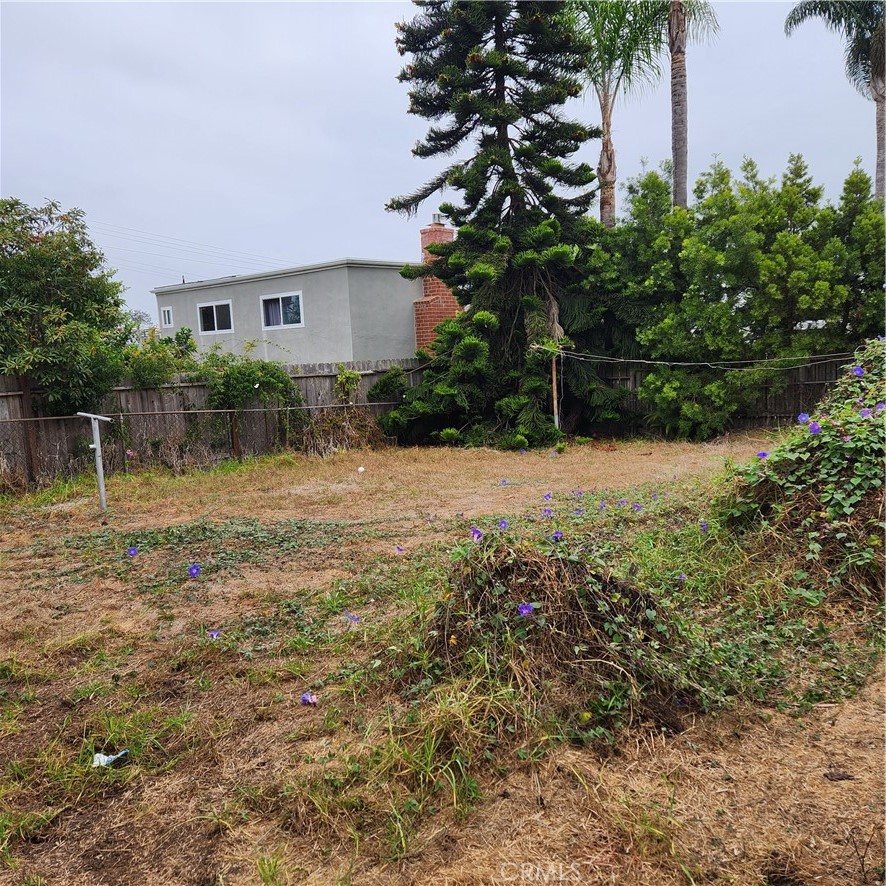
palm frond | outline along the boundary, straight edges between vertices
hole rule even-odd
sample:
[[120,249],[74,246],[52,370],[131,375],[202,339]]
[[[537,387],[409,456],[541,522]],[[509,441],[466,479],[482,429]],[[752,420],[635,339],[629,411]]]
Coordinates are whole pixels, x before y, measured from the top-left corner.
[[619,83],[625,92],[636,92],[655,83],[661,75],[660,59],[663,39],[658,19],[658,4],[646,2],[625,3],[620,0],[575,0],[566,8],[575,28],[587,45],[585,79],[592,85],[602,87],[607,84]]
[[872,80],[882,82],[884,75],[884,51],[883,42],[884,0],[800,0],[789,13],[785,21],[785,33],[789,36],[803,23],[811,19],[820,19],[829,29],[844,37],[844,63],[847,77],[862,94],[871,97]]

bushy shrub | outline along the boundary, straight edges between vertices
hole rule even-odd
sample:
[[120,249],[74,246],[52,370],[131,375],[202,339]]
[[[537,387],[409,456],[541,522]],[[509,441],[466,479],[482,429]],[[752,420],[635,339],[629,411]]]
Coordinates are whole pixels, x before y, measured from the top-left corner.
[[669,436],[702,440],[722,432],[736,412],[749,402],[754,390],[749,378],[745,375],[691,371],[660,366],[642,381],[637,391],[638,398],[646,410],[646,419],[650,426]]
[[294,406],[303,404],[301,394],[280,362],[253,359],[247,355],[237,355],[214,350],[206,355],[196,371],[196,377],[205,382],[209,390],[208,404],[213,409],[243,409],[255,400],[267,405],[276,400],[280,405]]
[[367,401],[372,402],[400,402],[409,385],[407,372],[400,366],[393,366],[384,373],[369,389],[367,393]]
[[150,330],[141,345],[131,345],[126,352],[126,363],[133,387],[137,389],[153,389],[169,383],[183,367],[181,351],[172,339],[158,337],[154,330]]
[[361,377],[359,372],[347,369],[345,363],[339,363],[336,365],[337,373],[336,380],[334,386],[334,394],[338,403],[344,405],[353,404],[355,400]]

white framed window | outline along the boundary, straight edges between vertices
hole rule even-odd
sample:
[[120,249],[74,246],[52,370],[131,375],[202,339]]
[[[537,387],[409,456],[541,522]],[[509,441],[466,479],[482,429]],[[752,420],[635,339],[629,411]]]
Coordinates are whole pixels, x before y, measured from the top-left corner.
[[261,297],[262,323],[264,329],[269,329],[289,327],[300,327],[304,326],[302,306],[302,295],[301,291]]
[[231,300],[217,302],[197,304],[199,327],[200,334],[207,334],[228,333],[233,331],[232,312],[232,304]]
[[161,310],[161,324],[163,328],[169,328],[173,327],[173,311],[172,307],[163,307]]

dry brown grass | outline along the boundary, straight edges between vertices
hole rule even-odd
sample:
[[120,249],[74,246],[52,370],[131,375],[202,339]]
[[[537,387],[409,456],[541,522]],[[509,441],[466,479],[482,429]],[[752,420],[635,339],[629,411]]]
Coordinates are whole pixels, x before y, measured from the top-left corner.
[[[385,686],[359,702],[331,686],[317,709],[298,703],[306,681],[354,657],[378,654],[372,640],[320,657],[239,658],[199,639],[199,627],[270,613],[278,600],[298,596],[314,601],[340,579],[358,577],[397,542],[409,551],[451,541],[446,518],[515,512],[538,505],[540,494],[711,476],[725,459],[748,460],[766,440],[762,431],[702,445],[637,442],[574,447],[561,456],[442,449],[351,452],[320,461],[294,456],[248,465],[233,473],[115,477],[109,483],[109,530],[165,527],[199,518],[377,520],[383,534],[345,545],[331,538],[327,548],[268,566],[252,566],[164,597],[134,596],[125,580],[111,573],[80,582],[87,555],[54,547],[54,539],[101,526],[93,500],[6,509],[0,551],[0,661],[15,663],[0,688],[33,698],[0,722],[0,763],[30,765],[41,748],[71,766],[95,722],[126,706],[125,686],[138,692],[131,703],[156,709],[157,722],[185,711],[191,719],[180,734],[100,783],[82,781],[89,789],[30,841],[15,845],[15,868],[0,867],[0,883],[99,885],[259,884],[258,858],[282,883],[469,884],[520,882],[531,880],[560,867],[566,882],[627,884],[728,883],[873,883],[882,858],[882,674],[857,697],[837,706],[821,706],[799,719],[745,709],[713,720],[701,719],[677,737],[637,732],[607,761],[588,750],[561,747],[542,763],[515,764],[510,771],[488,774],[481,786],[485,799],[465,821],[443,811],[421,824],[403,861],[386,861],[371,819],[361,840],[324,822],[317,803],[298,790],[300,780],[336,766],[360,741],[360,722],[388,702]],[[25,780],[0,800],[27,809],[46,784]],[[833,782],[823,774],[839,770],[853,777]],[[32,543],[44,542],[44,557],[34,558]],[[397,611],[379,601],[379,619]],[[138,569],[159,567],[147,557]]]

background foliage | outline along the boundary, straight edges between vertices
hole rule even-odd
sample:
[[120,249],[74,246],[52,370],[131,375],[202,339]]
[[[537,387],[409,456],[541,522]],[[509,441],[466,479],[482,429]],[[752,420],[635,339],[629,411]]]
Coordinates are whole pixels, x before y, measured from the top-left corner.
[[58,203],[52,201],[41,207],[31,207],[15,199],[0,200],[0,373],[18,377],[30,407],[30,388],[44,389],[50,412],[60,415],[94,408],[123,372],[123,351],[131,326],[123,309],[122,286],[104,266],[104,257],[90,240],[81,210],[63,211]]

